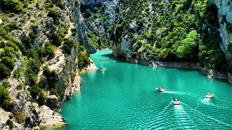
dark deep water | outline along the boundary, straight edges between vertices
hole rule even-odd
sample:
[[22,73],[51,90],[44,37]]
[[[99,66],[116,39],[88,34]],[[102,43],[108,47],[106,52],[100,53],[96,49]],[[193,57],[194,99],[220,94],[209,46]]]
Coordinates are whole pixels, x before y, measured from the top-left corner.
[[[215,80],[211,80],[206,77],[201,75],[198,71],[169,68],[159,68],[155,69],[145,66],[127,63],[110,58],[107,54],[111,54],[111,50],[102,50],[91,56],[95,63],[101,70],[86,73],[82,75],[83,80],[80,93],[74,95],[71,100],[64,103],[61,108],[62,110],[62,115],[68,124],[65,130],[76,130],[83,129],[87,130],[132,129],[224,129],[232,129],[232,87],[227,83]],[[173,97],[178,97],[182,102],[182,106],[173,106],[170,102]],[[155,93],[155,87],[162,86],[166,88],[167,92],[161,94],[156,92]],[[205,95],[209,92],[215,93],[215,98],[211,101],[204,99]]]

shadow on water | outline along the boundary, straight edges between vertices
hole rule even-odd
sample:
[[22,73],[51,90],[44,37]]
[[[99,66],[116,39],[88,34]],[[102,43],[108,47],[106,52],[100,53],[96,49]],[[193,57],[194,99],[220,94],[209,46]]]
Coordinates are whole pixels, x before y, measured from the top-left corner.
[[101,56],[106,57],[112,60],[116,61],[120,63],[125,63],[134,64],[129,62],[123,57],[116,57],[112,55],[114,54],[104,54]]

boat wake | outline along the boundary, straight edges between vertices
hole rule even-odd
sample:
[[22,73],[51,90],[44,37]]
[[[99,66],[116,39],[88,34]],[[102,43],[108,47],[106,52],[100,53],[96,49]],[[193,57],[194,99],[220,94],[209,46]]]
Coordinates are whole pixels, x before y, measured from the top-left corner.
[[[232,106],[229,104],[232,104],[223,100],[221,100],[215,97],[213,100],[208,98],[200,98],[200,103],[201,103],[205,105],[206,105],[219,109],[227,109],[231,111],[232,111],[231,108]],[[199,106],[201,104],[198,104],[198,108]],[[213,102],[214,101],[216,102]]]
[[149,124],[148,122],[147,127],[149,129],[205,129],[209,128],[222,129],[232,129],[232,125],[229,124],[219,120],[215,118],[203,113],[200,111],[196,109],[194,109],[190,106],[182,102],[182,105],[178,105],[174,106],[170,103],[166,106],[163,109],[163,110],[156,115],[155,118],[149,120]]
[[167,94],[181,95],[184,96],[182,95],[191,96],[191,94],[185,92],[171,91],[166,91],[162,93]]
[[203,123],[201,122],[208,122],[204,124],[207,126],[211,125],[214,126],[215,126],[215,122],[216,123],[218,128],[220,129],[223,128],[228,129],[232,129],[232,125],[228,124],[217,119],[205,114],[201,112],[196,109],[194,109],[190,106],[184,103],[182,103],[185,108],[186,108],[188,112],[190,112],[193,117],[192,118],[197,122],[201,121],[199,122]]

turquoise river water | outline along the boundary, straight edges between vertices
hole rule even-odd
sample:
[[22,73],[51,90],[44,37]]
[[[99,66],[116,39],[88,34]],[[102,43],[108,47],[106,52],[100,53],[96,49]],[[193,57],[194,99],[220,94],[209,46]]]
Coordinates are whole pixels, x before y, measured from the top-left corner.
[[[125,130],[130,129],[134,130],[141,129],[210,129],[232,130],[232,86],[224,82],[215,80],[211,80],[202,75],[198,71],[172,68],[158,68],[154,69],[150,67],[141,65],[127,63],[122,61],[115,60],[110,56],[112,52],[109,50],[104,50],[96,53],[91,56],[99,70],[82,74],[82,79],[81,92],[74,95],[71,99],[62,105],[62,114],[68,126],[63,130],[109,130],[120,129]],[[180,99],[182,103],[180,106],[174,106],[170,103],[173,97],[176,97]],[[211,101],[204,98],[208,92],[212,92],[216,95]],[[156,93],[155,88],[159,86],[164,87],[167,91],[163,93]]]

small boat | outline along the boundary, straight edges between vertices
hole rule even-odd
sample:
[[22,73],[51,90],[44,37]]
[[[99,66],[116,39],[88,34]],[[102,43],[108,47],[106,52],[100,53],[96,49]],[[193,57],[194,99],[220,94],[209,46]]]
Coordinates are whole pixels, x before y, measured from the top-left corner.
[[205,97],[210,99],[214,97],[214,94],[212,93],[208,93]]
[[172,104],[175,105],[180,105],[182,103],[176,98],[175,97],[172,101]]
[[155,91],[159,92],[163,92],[167,91],[163,88],[160,87],[155,89],[157,90]]

